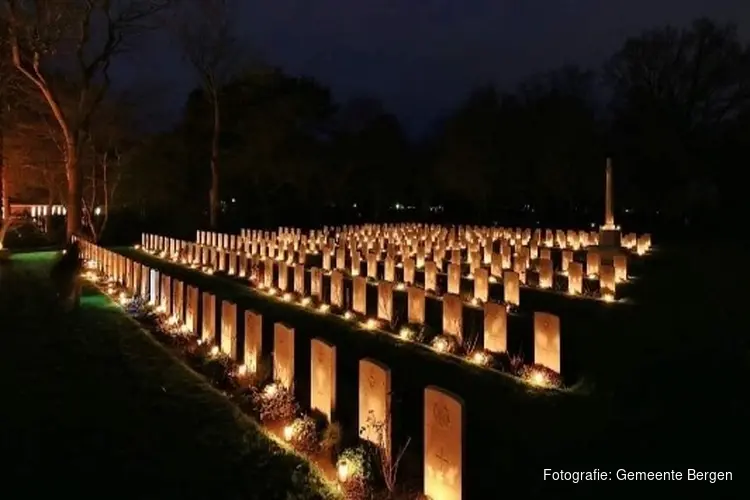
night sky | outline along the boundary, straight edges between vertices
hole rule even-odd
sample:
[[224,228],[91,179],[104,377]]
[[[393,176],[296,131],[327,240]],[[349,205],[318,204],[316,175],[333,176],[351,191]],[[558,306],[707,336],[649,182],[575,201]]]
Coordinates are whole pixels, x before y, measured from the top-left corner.
[[[291,73],[313,76],[332,88],[337,100],[362,95],[379,97],[389,110],[396,112],[411,132],[423,130],[428,123],[454,106],[477,84],[493,82],[509,90],[527,76],[571,63],[596,68],[621,45],[625,38],[648,28],[668,24],[684,26],[696,17],[707,16],[721,22],[736,22],[744,40],[750,39],[750,0],[307,0],[246,0],[238,17],[243,38],[252,49]],[[196,83],[189,68],[181,59],[176,44],[163,34],[142,42],[150,47],[118,61],[116,72],[122,85],[159,92],[159,123],[167,126],[178,116],[187,94]]]

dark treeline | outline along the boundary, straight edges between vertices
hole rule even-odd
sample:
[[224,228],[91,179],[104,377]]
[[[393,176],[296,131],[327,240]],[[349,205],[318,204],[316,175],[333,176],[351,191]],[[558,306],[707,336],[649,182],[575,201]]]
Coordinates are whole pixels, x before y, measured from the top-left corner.
[[[213,89],[204,85],[190,94],[180,120],[171,131],[138,139],[130,150],[111,204],[113,233],[128,227],[183,233],[210,226],[212,163],[216,166],[216,225],[221,229],[291,225],[306,227],[343,223],[411,220],[581,227],[602,223],[605,158],[614,160],[616,217],[629,229],[658,231],[662,227],[699,228],[713,226],[734,210],[741,196],[734,172],[750,151],[750,48],[740,40],[735,28],[700,19],[687,28],[662,27],[630,38],[596,71],[570,66],[532,77],[510,93],[490,86],[475,89],[452,113],[435,123],[427,137],[411,140],[393,112],[385,109],[377,99],[366,97],[338,103],[325,84],[266,65],[246,65]],[[215,110],[221,121],[216,148],[212,148]]]
[[[357,99],[337,105],[321,83],[267,68],[244,72],[221,89],[222,125],[220,160],[221,225],[270,226],[293,222],[302,226],[374,220],[517,221],[586,225],[601,222],[604,158],[614,157],[617,208],[621,219],[637,224],[657,221],[684,224],[706,223],[733,208],[739,195],[733,173],[750,148],[750,50],[742,45],[734,29],[698,19],[689,29],[660,28],[629,39],[599,72],[567,67],[529,79],[511,94],[489,87],[477,89],[423,141],[409,141],[396,116],[372,99]],[[207,217],[211,123],[208,101],[196,90],[187,101],[183,118],[173,131],[154,137],[143,151],[130,189],[140,210],[170,217],[178,206],[192,225]]]

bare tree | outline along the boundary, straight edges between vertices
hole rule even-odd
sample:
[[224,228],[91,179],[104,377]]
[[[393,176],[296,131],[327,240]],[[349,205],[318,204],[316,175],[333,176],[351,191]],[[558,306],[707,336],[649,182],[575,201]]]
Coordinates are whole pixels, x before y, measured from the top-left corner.
[[107,100],[98,110],[95,117],[96,127],[88,136],[88,153],[85,164],[89,175],[84,175],[83,202],[83,218],[84,224],[94,241],[99,241],[106,229],[112,207],[116,205],[116,195],[125,170],[131,165],[133,153],[139,148],[140,142],[133,133],[135,126],[135,117],[133,113],[134,96],[126,93]]
[[[132,37],[152,27],[154,16],[172,4],[172,0],[4,0],[10,48],[13,65],[39,92],[50,109],[61,131],[67,186],[67,237],[80,232],[82,220],[82,191],[83,177],[80,165],[80,159],[92,118],[110,87],[110,66],[113,58],[127,48]],[[65,74],[71,77],[65,84],[74,87],[76,106],[70,110],[61,103],[58,80],[51,77],[53,59],[57,70],[63,65]]]
[[89,199],[83,198],[83,220],[94,241],[99,241],[105,230],[109,219],[110,208],[114,202],[115,195],[122,176],[122,154],[116,147],[111,150],[106,150],[100,154],[95,152],[90,176],[88,178],[89,184]]
[[398,472],[401,461],[411,441],[410,436],[406,441],[398,450],[395,450],[391,442],[392,438],[392,419],[391,406],[390,401],[386,404],[385,413],[386,416],[384,420],[377,419],[372,411],[369,412],[363,429],[375,440],[377,452],[377,458],[384,483],[390,495],[394,494],[396,489]]
[[13,222],[11,215],[9,171],[6,161],[7,128],[10,121],[8,116],[11,106],[11,101],[18,97],[19,85],[12,69],[7,32],[5,23],[0,18],[0,57],[0,249],[2,249],[4,239]]
[[190,2],[186,8],[179,30],[179,37],[185,56],[199,77],[202,87],[211,107],[212,115],[211,151],[210,160],[211,182],[209,193],[209,222],[212,229],[218,225],[220,185],[220,171],[219,166],[221,126],[220,99],[220,89],[239,66],[239,44],[234,34],[233,21],[237,4],[236,0],[203,0],[199,2]]

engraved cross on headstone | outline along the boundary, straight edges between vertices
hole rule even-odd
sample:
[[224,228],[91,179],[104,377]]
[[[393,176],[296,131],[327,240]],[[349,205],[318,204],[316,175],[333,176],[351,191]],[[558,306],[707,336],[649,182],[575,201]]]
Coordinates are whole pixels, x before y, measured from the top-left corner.
[[450,460],[445,456],[444,452],[444,448],[441,446],[438,453],[435,454],[435,458],[440,461],[440,468],[439,472],[444,474],[450,466]]

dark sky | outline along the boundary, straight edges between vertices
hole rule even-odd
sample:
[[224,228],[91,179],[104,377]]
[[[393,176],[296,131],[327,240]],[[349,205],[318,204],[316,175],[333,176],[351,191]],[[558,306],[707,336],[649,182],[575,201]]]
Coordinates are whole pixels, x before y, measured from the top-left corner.
[[[430,121],[457,104],[475,85],[492,81],[504,88],[511,88],[525,77],[570,63],[595,68],[620,46],[626,37],[652,27],[668,24],[683,26],[701,15],[738,24],[742,38],[750,39],[750,0],[243,0],[238,19],[243,38],[272,63],[292,73],[313,76],[332,88],[337,99],[363,94],[380,97],[388,109],[397,113],[412,131],[423,129]],[[149,41],[150,48],[118,62],[117,73],[124,85],[160,88],[161,118],[165,124],[177,117],[186,95],[196,82],[175,45],[165,35]]]

